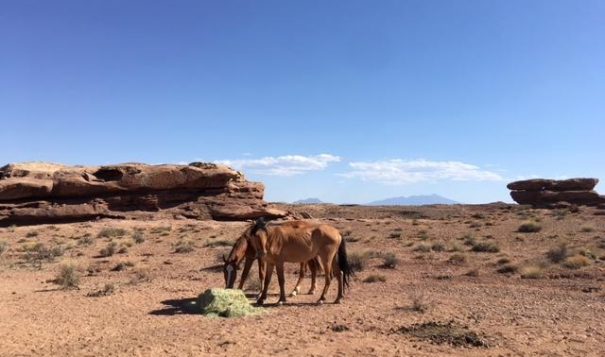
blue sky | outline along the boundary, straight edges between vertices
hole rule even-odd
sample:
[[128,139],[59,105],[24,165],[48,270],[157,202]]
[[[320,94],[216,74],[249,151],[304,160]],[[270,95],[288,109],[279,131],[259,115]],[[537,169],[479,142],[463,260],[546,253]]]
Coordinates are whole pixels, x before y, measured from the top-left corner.
[[505,182],[522,177],[559,177],[592,176],[605,179],[603,147],[605,117],[605,1],[469,1],[63,1],[0,1],[0,163],[41,160],[74,164],[98,164],[124,162],[169,163],[197,161],[226,161],[244,171],[248,177],[267,184],[267,199],[289,201],[312,196],[334,202],[365,202],[392,196],[435,193],[463,202],[510,201]]

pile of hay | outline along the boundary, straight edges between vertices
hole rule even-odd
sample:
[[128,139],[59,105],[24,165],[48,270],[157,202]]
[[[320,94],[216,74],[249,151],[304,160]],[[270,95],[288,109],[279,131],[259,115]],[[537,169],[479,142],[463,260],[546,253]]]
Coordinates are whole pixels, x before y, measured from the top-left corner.
[[241,317],[259,314],[263,309],[253,307],[249,302],[242,290],[213,288],[207,290],[198,297],[197,304],[203,314],[209,316],[215,316],[231,318],[232,317]]

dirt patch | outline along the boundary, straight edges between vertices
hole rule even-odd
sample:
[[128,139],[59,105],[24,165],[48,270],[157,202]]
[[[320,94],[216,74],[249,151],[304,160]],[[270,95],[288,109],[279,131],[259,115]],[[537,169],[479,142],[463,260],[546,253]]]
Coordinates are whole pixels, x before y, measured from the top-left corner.
[[458,347],[489,347],[487,340],[476,332],[472,331],[465,326],[458,326],[452,321],[445,323],[431,321],[429,322],[419,324],[415,324],[408,327],[402,327],[397,330],[397,332],[415,337],[420,339],[427,340],[436,344],[447,344]]

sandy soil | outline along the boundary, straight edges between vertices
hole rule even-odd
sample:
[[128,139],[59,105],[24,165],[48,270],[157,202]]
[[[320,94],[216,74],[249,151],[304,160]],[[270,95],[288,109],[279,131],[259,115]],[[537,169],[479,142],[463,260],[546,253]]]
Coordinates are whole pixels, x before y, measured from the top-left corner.
[[[167,355],[192,356],[206,355],[355,356],[437,356],[452,355],[477,356],[600,356],[605,354],[605,217],[588,208],[575,213],[564,210],[532,210],[516,206],[497,205],[407,208],[317,206],[290,207],[337,226],[346,237],[349,255],[357,256],[366,266],[358,272],[343,304],[314,305],[318,296],[301,295],[290,299],[285,306],[266,306],[264,315],[239,319],[207,318],[190,310],[190,301],[207,288],[224,286],[222,272],[217,266],[228,245],[242,233],[246,223],[181,220],[165,221],[126,221],[104,220],[88,223],[0,228],[0,296],[0,356],[56,355],[67,356]],[[52,281],[67,263],[75,266],[80,277],[79,288],[65,290]],[[535,233],[520,233],[517,228],[527,220],[536,221],[542,230]],[[430,324],[427,338],[412,327],[435,322],[445,327],[432,330]],[[297,265],[290,264],[286,280],[289,289],[295,284]],[[395,269],[381,267],[390,252],[398,259]],[[100,251],[112,241],[116,242],[114,255],[100,257]],[[564,244],[567,249],[558,255],[567,259],[557,263],[554,250]],[[459,330],[464,331],[461,341],[449,339]],[[250,296],[254,295],[255,277],[248,284]],[[363,282],[372,275],[385,282]],[[330,301],[334,298],[337,287],[331,286]],[[476,339],[487,346],[472,346]],[[272,294],[268,303],[276,302],[277,296]],[[99,296],[108,283],[106,296]],[[118,236],[100,237],[101,232]],[[474,250],[500,250],[496,252],[478,252]],[[303,290],[311,284],[306,279]]]

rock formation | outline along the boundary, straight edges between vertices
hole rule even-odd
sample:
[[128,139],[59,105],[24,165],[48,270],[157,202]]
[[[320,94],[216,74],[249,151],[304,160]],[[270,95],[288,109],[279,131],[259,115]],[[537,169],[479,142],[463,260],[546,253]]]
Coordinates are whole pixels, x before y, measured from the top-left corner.
[[537,207],[554,207],[566,204],[587,205],[594,206],[605,203],[605,196],[600,195],[592,189],[598,184],[599,180],[595,178],[575,178],[564,180],[536,179],[511,182],[506,186],[511,190],[511,196],[518,204],[528,204]]
[[192,163],[188,165],[149,165],[133,163],[96,167],[71,167],[57,164],[37,163],[10,164],[0,168],[0,225],[83,221],[102,217],[144,219],[182,217],[201,219],[230,220],[240,220],[257,218],[262,216],[275,218],[286,216],[285,212],[270,207],[263,201],[264,187],[261,183],[248,182],[241,173],[226,166],[207,163]]

